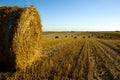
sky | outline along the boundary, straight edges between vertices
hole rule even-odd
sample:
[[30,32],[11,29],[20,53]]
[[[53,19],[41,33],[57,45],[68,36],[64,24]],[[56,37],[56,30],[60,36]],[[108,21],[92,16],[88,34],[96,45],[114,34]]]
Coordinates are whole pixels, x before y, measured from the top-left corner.
[[40,14],[43,28],[42,26],[43,31],[113,31],[120,30],[120,0],[0,0],[0,5],[9,6],[28,6],[33,5],[36,7]]

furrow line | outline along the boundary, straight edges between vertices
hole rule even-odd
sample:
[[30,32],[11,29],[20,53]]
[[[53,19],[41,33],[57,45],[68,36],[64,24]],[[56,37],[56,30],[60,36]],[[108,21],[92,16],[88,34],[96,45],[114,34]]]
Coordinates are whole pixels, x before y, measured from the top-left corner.
[[119,73],[120,71],[120,59],[116,58],[115,57],[110,51],[112,50],[108,48],[108,47],[101,43],[99,43],[99,46],[102,46],[100,48],[102,49],[106,58],[107,60],[108,58],[108,63],[110,63],[114,66],[114,70],[115,68]]
[[111,59],[106,55],[110,53],[106,52],[106,50],[104,50],[104,48],[98,43],[97,42],[96,48],[99,53],[98,53],[101,57],[104,62],[103,65],[105,66],[108,73],[108,76],[112,78],[112,79],[116,79],[119,75],[117,70],[114,64],[115,63],[112,63]]
[[80,46],[80,49],[77,55],[73,58],[74,60],[74,64],[71,68],[71,70],[68,75],[68,78],[75,78],[75,76],[77,76],[75,72],[78,66],[79,67],[80,67],[79,63],[80,65],[79,61],[81,60],[79,60],[81,56],[81,54],[83,50],[83,49],[85,46],[85,40],[83,44],[81,48]]

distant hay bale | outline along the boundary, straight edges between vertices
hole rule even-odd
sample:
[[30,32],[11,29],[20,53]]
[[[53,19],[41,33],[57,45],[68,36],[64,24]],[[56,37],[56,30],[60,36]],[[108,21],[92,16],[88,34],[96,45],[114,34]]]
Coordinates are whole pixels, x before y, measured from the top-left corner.
[[74,39],[78,38],[76,37],[75,35]]
[[111,35],[109,38],[112,39]]
[[[17,68],[24,69],[28,66],[32,64],[32,62],[36,60],[40,55],[39,56],[41,49],[40,51],[41,43],[41,34],[42,32],[41,25],[42,27],[41,22],[39,14],[34,6],[21,8],[22,7],[10,7],[2,6],[4,7],[0,7],[0,63],[4,63],[10,65],[7,67],[13,67]],[[2,57],[2,56],[4,56],[3,60]]]
[[55,36],[55,39],[58,39],[59,37],[60,36]]
[[85,38],[85,36],[82,37]]
[[90,36],[87,37],[90,38]]

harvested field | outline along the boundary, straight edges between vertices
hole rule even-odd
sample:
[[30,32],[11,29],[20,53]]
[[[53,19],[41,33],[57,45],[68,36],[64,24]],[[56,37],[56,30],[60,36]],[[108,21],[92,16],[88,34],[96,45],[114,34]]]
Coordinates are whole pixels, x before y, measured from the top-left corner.
[[[94,33],[86,33],[83,32],[78,34],[83,34],[83,35],[81,35],[75,39],[72,37],[70,36],[74,34],[72,33],[43,33],[42,37],[44,41],[42,43],[43,47],[41,60],[39,60],[33,63],[31,67],[26,69],[27,70],[22,70],[18,71],[11,76],[12,77],[7,77],[8,80],[17,80],[18,78],[21,80],[34,80],[32,79],[41,80],[120,80],[120,46],[119,48],[120,43],[120,39],[118,35],[116,36],[114,35],[117,34],[113,32],[114,36],[115,38],[110,39],[109,37],[103,38],[97,38],[95,37],[99,34],[104,36],[104,34],[99,32],[96,36]],[[55,39],[54,37],[56,34],[60,36],[60,38],[59,39]],[[66,35],[70,35],[66,38],[64,36]],[[88,37],[89,35],[93,35],[92,37]],[[87,38],[83,38],[83,36],[84,35]],[[49,38],[48,36],[49,34]]]

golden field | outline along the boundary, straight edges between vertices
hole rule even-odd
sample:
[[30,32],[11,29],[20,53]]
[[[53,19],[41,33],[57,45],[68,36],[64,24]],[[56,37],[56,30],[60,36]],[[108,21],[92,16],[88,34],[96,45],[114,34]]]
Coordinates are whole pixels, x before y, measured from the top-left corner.
[[7,80],[120,80],[120,32],[43,32],[42,35],[42,53],[39,54],[42,55],[39,60],[35,61],[30,67],[25,69],[26,70],[18,70],[15,72],[1,72],[0,75],[0,79]]

